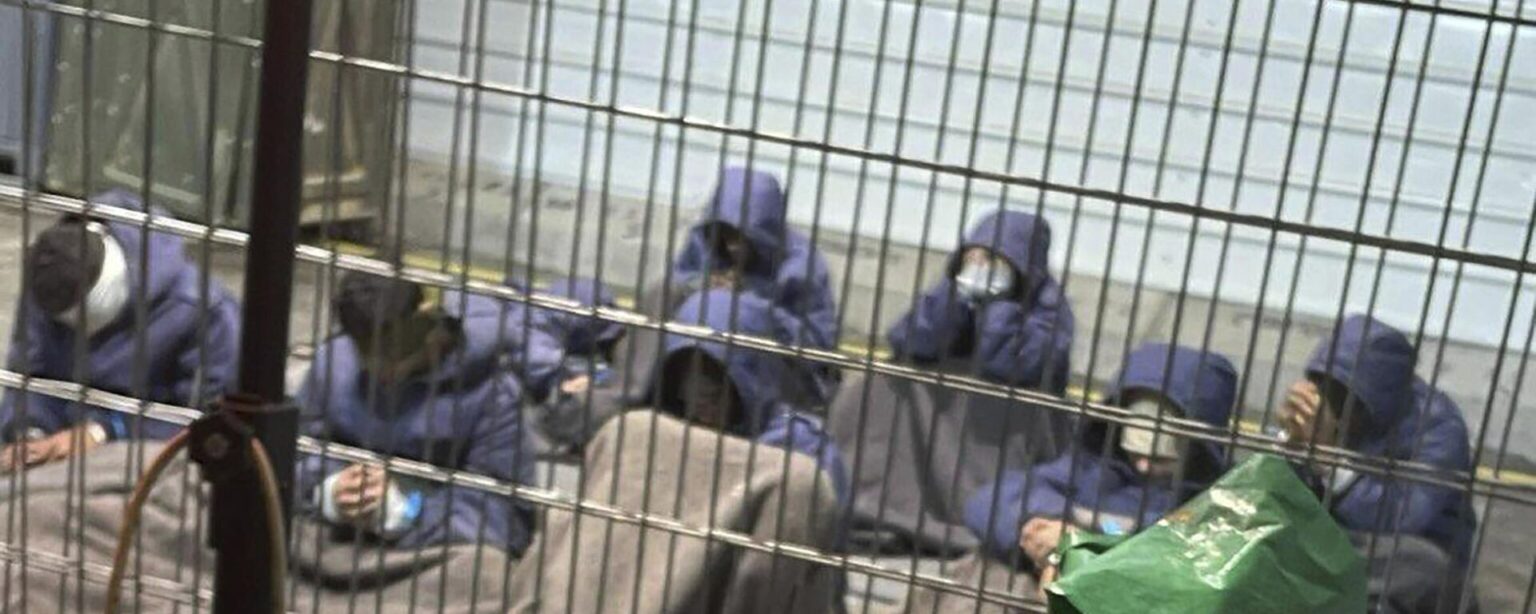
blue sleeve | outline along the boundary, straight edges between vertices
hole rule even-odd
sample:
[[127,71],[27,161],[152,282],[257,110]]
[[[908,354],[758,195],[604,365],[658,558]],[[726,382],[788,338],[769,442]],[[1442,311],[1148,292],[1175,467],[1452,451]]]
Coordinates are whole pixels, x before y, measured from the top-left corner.
[[[5,392],[4,400],[0,402],[0,424],[4,425],[3,436],[5,443],[14,442],[25,438],[25,432],[34,427],[45,433],[51,433],[61,430],[69,425],[68,414],[68,401],[45,395],[12,389]],[[21,414],[23,396],[26,400],[25,420]]]
[[980,540],[987,551],[997,557],[1011,561],[1019,554],[1019,532],[1028,518],[1039,517],[1059,518],[1066,512],[1070,491],[1068,487],[1073,455],[1065,455],[1054,460],[1023,471],[1008,471],[992,486],[977,490],[966,504],[964,511],[966,525]]
[[[410,541],[417,544],[453,543],[476,543],[482,538],[516,555],[520,554],[530,541],[533,514],[528,504],[517,499],[462,486],[434,484],[418,484],[421,500],[420,515]],[[520,396],[514,382],[502,381],[484,407],[466,445],[463,463],[458,470],[522,484],[532,484],[534,476],[533,455],[524,442],[520,414]]]
[[[7,442],[22,439],[25,432],[33,427],[47,433],[55,432],[70,424],[69,402],[63,399],[16,389],[4,391],[4,398],[0,402],[0,434]],[[46,318],[39,314],[38,308],[26,309],[25,317],[19,317],[14,325],[6,364],[9,370],[24,374],[37,373],[43,362],[43,346],[46,342]],[[27,399],[23,408],[21,402],[23,395]],[[26,344],[20,343],[24,334],[27,340]]]
[[[672,295],[683,294],[679,289],[692,287],[697,284],[705,269],[708,252],[698,232],[698,227],[689,229],[684,246],[672,263],[671,278]],[[657,316],[668,316],[672,314],[650,314]]]
[[556,385],[560,376],[563,353],[560,343],[546,331],[543,311],[536,309],[531,310],[525,305],[509,301],[496,301],[496,308],[500,312],[489,316],[489,320],[499,327],[495,332],[498,351],[505,357],[524,388],[534,398],[540,398]]
[[779,316],[781,327],[791,333],[790,339],[798,345],[832,349],[838,342],[837,309],[826,266],[819,253],[806,244],[804,238],[795,236],[797,258],[790,259],[778,268],[779,304],[786,312]]
[[[1465,521],[1456,517],[1461,511],[1464,494],[1455,489],[1408,480],[1362,473],[1356,476],[1355,481],[1333,507],[1336,518],[1347,529],[1379,533],[1397,532],[1422,536],[1438,534],[1453,538],[1468,537],[1453,535],[1458,530],[1448,525]],[[1431,414],[1423,431],[1423,439],[1417,454],[1408,460],[1451,471],[1470,471],[1471,467],[1467,428],[1457,409],[1449,406]],[[1413,430],[1418,425],[1401,425]]]
[[771,419],[766,429],[757,438],[759,443],[806,454],[816,459],[820,469],[830,477],[841,507],[847,505],[850,494],[847,471],[840,451],[825,431],[816,417],[798,412],[784,411]]
[[1074,327],[1073,316],[1057,284],[1047,281],[1038,291],[1033,305],[1027,307],[1015,301],[993,301],[986,304],[977,330],[977,351],[981,358],[983,374],[995,380],[1018,386],[1036,387],[1047,392],[1059,392],[1065,389]]
[[971,307],[953,291],[953,281],[946,277],[918,298],[910,310],[887,331],[888,340],[897,355],[920,361],[935,361],[943,358],[956,334],[973,315]]
[[[299,410],[299,434],[328,443],[331,437],[324,414],[324,391],[316,389],[316,372],[323,368],[325,352],[323,348],[316,356],[295,399]],[[330,475],[345,468],[347,463],[339,459],[324,457],[320,455],[303,455],[297,463],[295,485],[298,500],[304,503],[304,507],[318,514],[318,503],[313,495],[316,488]]]
[[[206,329],[201,342],[195,331],[188,346],[182,349],[177,361],[179,371],[175,386],[175,392],[178,402],[193,408],[202,408],[205,403],[218,398],[233,388],[239,351],[240,308],[238,302],[219,286],[209,285],[210,302],[206,316]],[[196,331],[198,324],[194,319],[192,325]]]
[[509,314],[502,331],[503,341],[507,346],[513,371],[520,379],[529,398],[539,400],[545,399],[558,385],[565,374],[562,368],[564,349],[561,342],[542,328],[539,317],[530,318],[525,324],[521,309]]

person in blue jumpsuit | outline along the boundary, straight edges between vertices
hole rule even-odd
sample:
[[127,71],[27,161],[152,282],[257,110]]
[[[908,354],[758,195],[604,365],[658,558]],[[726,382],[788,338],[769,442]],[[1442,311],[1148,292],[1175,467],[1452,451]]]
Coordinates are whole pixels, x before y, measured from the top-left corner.
[[[1024,401],[1004,399],[882,375],[850,378],[830,407],[829,429],[850,460],[854,492],[851,520],[855,547],[881,552],[917,552],[956,557],[978,546],[964,524],[964,507],[976,489],[995,483],[1003,471],[1020,470],[1061,453],[1072,441],[1073,421],[1070,415]],[[924,368],[1059,394],[1066,389],[1074,327],[1073,313],[1048,266],[1051,232],[1046,220],[1026,212],[1002,209],[981,215],[949,258],[941,278],[913,301],[910,310],[886,330],[896,360]]]
[[[824,551],[840,552],[847,484],[840,450],[822,430],[819,418],[792,402],[782,384],[791,358],[747,346],[668,332],[657,338],[659,359],[633,403],[598,430],[583,451],[583,500],[663,515],[685,522]],[[654,533],[612,525],[605,529],[589,517],[551,512],[536,547],[546,563],[520,566],[513,575],[514,612],[572,611],[840,612],[845,581],[841,569],[759,553],[712,547],[704,540],[655,539]],[[686,296],[670,316],[673,323],[777,341],[787,337],[772,303],[755,293],[715,287]],[[591,590],[604,585],[634,587],[619,591]],[[623,556],[598,556],[603,552],[627,553]]]
[[[1086,426],[1076,449],[1030,469],[1007,473],[991,488],[979,490],[967,504],[966,522],[990,556],[1019,565],[1041,576],[1043,586],[1055,575],[1053,554],[1065,529],[1127,535],[1154,523],[1165,514],[1204,489],[1229,467],[1222,447],[1144,428],[1114,426],[1101,422]],[[1130,353],[1104,401],[1149,418],[1184,418],[1226,429],[1234,407],[1237,375],[1231,362],[1221,355],[1187,347],[1148,342]]]
[[896,356],[923,365],[932,365],[1011,385],[1058,393],[1066,388],[1075,322],[1071,308],[1047,266],[1052,232],[1046,220],[1022,211],[1000,210],[983,217],[968,232],[963,243],[950,259],[944,276],[918,298],[910,311],[888,329],[887,338]]
[[[521,301],[498,301],[499,313],[495,315],[500,325],[497,344],[523,388],[525,397],[533,403],[546,398],[565,380],[562,368],[564,353],[560,341],[546,329],[541,311]],[[508,276],[503,281],[508,286],[526,294],[530,289],[528,285],[516,277]]]
[[[35,377],[71,381],[144,400],[197,408],[222,395],[234,382],[238,353],[240,309],[238,302],[218,281],[209,279],[185,256],[182,238],[128,224],[71,216],[42,231],[26,252],[25,283],[6,362],[9,370]],[[177,431],[176,425],[39,394],[9,390],[0,403],[0,434],[8,445],[0,457],[0,468],[9,469],[59,460],[116,439],[165,439]],[[146,209],[134,193],[116,189],[92,199],[99,204],[137,210]]]
[[[615,370],[616,346],[624,339],[626,330],[621,324],[579,314],[543,309],[537,310],[536,327],[553,342],[560,355],[554,362],[559,365],[553,384],[536,397],[538,404],[531,407],[533,419],[532,424],[539,447],[545,453],[560,455],[577,451],[622,405],[619,380],[622,375]],[[593,279],[574,277],[554,281],[545,292],[569,298],[584,306],[615,307],[614,296],[607,286]]]
[[[666,337],[664,354],[650,400],[653,407],[725,433],[809,455],[818,460],[821,470],[831,478],[840,499],[846,499],[848,491],[846,471],[839,448],[826,434],[818,417],[793,405],[782,393],[783,372],[789,369],[786,358],[752,349],[673,334]],[[714,288],[691,296],[682,303],[674,317],[675,322],[779,340],[788,334],[773,315],[774,306],[758,295]]]
[[[823,349],[835,349],[839,338],[837,306],[829,281],[827,264],[818,250],[804,235],[786,226],[787,201],[777,179],[769,173],[730,166],[720,173],[718,184],[704,216],[689,230],[684,248],[672,262],[673,301],[680,300],[693,292],[714,288],[725,288],[759,296],[770,309],[766,314],[784,334],[786,343]],[[801,403],[824,405],[835,391],[837,379],[833,371],[813,365],[806,367],[804,389],[796,393]]]
[[[1468,473],[1472,471],[1468,432],[1461,410],[1444,392],[1437,390],[1415,374],[1417,350],[1403,333],[1367,315],[1357,314],[1345,318],[1309,356],[1305,377],[1291,385],[1279,415],[1286,439],[1295,446],[1332,445],[1377,458],[1420,463],[1443,470]],[[1363,551],[1371,552],[1372,597],[1387,611],[1434,611],[1439,599],[1450,612],[1461,595],[1461,571],[1470,560],[1477,520],[1467,493],[1459,489],[1311,463],[1301,470],[1318,487],[1338,524],[1354,534]],[[1390,565],[1393,586],[1383,586]],[[1366,544],[1380,537],[1373,550]]]
[[[498,302],[484,297],[425,288],[409,282],[355,272],[341,278],[333,302],[342,333],[329,339],[317,352],[298,397],[302,433],[318,439],[526,485],[533,482],[533,457],[522,425],[520,384],[500,356]],[[402,548],[448,543],[487,543],[516,556],[527,546],[532,528],[532,510],[524,503],[485,491],[386,474],[381,467],[312,455],[300,462],[296,490],[304,499],[304,511],[341,531]]]

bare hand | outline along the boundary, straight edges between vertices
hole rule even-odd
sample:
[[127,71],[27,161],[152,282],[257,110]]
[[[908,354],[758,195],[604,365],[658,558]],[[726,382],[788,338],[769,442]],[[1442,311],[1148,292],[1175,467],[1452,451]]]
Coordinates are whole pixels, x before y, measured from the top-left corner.
[[369,522],[385,496],[387,481],[383,468],[375,465],[356,463],[343,470],[333,486],[331,495],[338,511],[342,518],[357,523]]
[[1335,436],[1336,422],[1331,413],[1322,410],[1321,394],[1316,385],[1307,380],[1301,380],[1291,386],[1287,393],[1280,420],[1290,442],[1304,446],[1312,443],[1331,444]]
[[735,269],[725,269],[727,270],[717,271],[711,273],[708,284],[710,288],[714,288],[733,289],[738,287],[739,277]]
[[569,396],[574,396],[582,394],[586,392],[590,386],[591,380],[591,376],[583,374],[564,380],[559,387],[560,392]]
[[1060,520],[1035,517],[1025,523],[1020,532],[1020,547],[1033,563],[1037,569],[1044,569],[1050,567],[1048,560],[1059,544],[1061,538],[1070,527]]
[[98,447],[100,443],[90,435],[88,427],[83,424],[72,428],[59,431],[53,434],[39,439],[11,444],[0,453],[0,472],[9,472],[65,459],[75,454],[83,454]]
[[28,442],[20,442],[7,445],[2,449],[0,449],[0,473],[12,473],[16,468],[25,466],[26,447]]
[[1052,565],[1043,568],[1040,573],[1037,591],[1037,597],[1043,601],[1047,599],[1046,591],[1059,577],[1059,567]]

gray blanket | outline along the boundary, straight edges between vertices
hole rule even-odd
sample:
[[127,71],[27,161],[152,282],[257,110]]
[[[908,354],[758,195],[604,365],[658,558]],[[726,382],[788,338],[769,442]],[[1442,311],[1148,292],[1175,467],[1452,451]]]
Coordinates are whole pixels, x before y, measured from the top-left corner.
[[[980,588],[993,594],[1004,594],[1031,601],[1040,601],[1038,580],[1033,574],[1003,562],[990,559],[978,553],[973,553],[945,565],[944,573],[954,580],[969,587]],[[915,585],[910,591],[907,603],[898,610],[906,614],[1017,614],[1024,610],[970,597],[935,590]]]
[[1427,539],[1409,535],[1400,536],[1374,535],[1352,532],[1350,537],[1361,557],[1367,561],[1369,611],[1381,614],[1477,614],[1480,610],[1475,595],[1466,595],[1467,607],[1460,610],[1463,596],[1462,580],[1466,571],[1464,562],[1459,564]]
[[[0,504],[12,520],[5,537],[12,551],[23,547],[36,565],[7,565],[3,612],[102,611],[106,598],[105,573],[110,565],[124,503],[142,465],[160,449],[158,442],[140,445],[115,442],[90,453],[83,464],[62,462],[29,470],[14,482],[0,479]],[[493,547],[457,546],[400,551],[338,538],[331,531],[305,519],[295,519],[288,608],[298,612],[360,611],[461,613],[505,610],[509,557]],[[152,492],[143,514],[140,536],[129,578],[142,578],[146,586],[135,609],[132,585],[124,594],[127,611],[158,612],[190,611],[192,593],[210,588],[214,558],[201,534],[206,498],[193,467],[183,458],[173,463]],[[26,497],[20,496],[21,479],[25,479]]]
[[[550,510],[544,532],[536,539],[513,575],[514,612],[620,612],[629,613],[690,612],[823,612],[837,610],[841,596],[841,571],[797,560],[593,516]],[[834,545],[838,527],[836,495],[828,477],[816,468],[814,459],[717,433],[650,410],[630,411],[607,423],[586,449],[584,498],[681,520],[692,526],[710,525],[759,538],[827,549]]]
[[859,530],[866,547],[882,550],[914,551],[952,556],[974,549],[978,541],[963,524],[964,505],[977,489],[994,483],[1001,471],[1026,468],[1037,461],[1058,455],[1060,443],[1070,440],[1070,422],[1064,415],[1021,402],[967,393],[880,375],[848,377],[832,405],[827,427],[842,451],[854,492],[851,524]]

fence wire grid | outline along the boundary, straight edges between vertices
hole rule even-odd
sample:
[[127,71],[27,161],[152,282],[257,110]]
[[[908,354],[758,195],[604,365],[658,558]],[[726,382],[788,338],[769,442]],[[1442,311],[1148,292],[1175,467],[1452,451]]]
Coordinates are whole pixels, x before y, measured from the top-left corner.
[[[169,436],[233,390],[240,335],[288,349],[288,390],[301,412],[286,598],[289,611],[461,612],[484,611],[1046,611],[1041,575],[1056,562],[1036,550],[1069,530],[1124,534],[1146,527],[1255,453],[1287,459],[1342,527],[1367,569],[1372,612],[1530,612],[1536,591],[1536,412],[1525,377],[1536,329],[1536,123],[1536,18],[1523,2],[1460,0],[731,0],[340,0],[316,3],[308,82],[288,85],[306,98],[301,225],[291,305],[241,305],[253,185],[262,5],[254,0],[0,0],[0,260],[13,274],[0,287],[0,321],[10,325],[0,402],[3,611],[99,611],[104,605],[116,531],[135,479]],[[135,611],[200,611],[213,605],[206,490],[192,465],[177,463],[151,495],[129,564],[126,604]],[[239,331],[240,309],[283,309],[291,315],[287,340]]]

